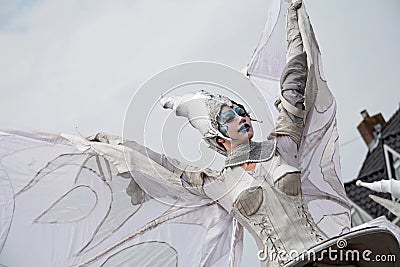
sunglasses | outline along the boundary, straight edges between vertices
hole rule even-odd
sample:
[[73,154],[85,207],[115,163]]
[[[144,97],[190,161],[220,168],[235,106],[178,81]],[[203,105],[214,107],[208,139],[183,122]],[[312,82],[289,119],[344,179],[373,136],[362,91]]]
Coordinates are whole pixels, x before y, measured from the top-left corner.
[[244,109],[244,108],[237,106],[234,110],[230,110],[221,114],[217,117],[217,122],[221,125],[223,125],[229,123],[234,120],[237,116],[242,117],[247,117],[249,116],[247,112]]

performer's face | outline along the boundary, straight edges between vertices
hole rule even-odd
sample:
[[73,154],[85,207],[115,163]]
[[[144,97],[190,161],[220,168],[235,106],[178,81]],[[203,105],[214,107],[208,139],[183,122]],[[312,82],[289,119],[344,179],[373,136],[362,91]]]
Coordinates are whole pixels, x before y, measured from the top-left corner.
[[235,146],[240,144],[247,143],[252,138],[254,134],[252,124],[249,116],[243,108],[234,104],[233,107],[223,106],[217,120],[219,124],[219,130],[226,136],[232,139],[231,143]]

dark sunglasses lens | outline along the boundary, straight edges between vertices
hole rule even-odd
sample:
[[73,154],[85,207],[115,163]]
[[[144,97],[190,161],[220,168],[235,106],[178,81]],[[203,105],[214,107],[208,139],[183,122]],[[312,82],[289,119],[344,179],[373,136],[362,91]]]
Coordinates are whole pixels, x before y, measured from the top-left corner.
[[235,110],[235,111],[238,115],[243,117],[247,116],[247,115],[246,111],[242,108],[241,107],[237,107]]

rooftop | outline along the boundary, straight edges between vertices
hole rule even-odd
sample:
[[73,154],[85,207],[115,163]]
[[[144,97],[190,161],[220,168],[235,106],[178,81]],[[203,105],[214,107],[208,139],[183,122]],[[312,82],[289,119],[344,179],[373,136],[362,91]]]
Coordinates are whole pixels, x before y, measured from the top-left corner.
[[372,200],[368,195],[373,194],[387,199],[391,199],[390,194],[374,192],[364,187],[355,186],[356,180],[360,180],[364,182],[372,182],[384,179],[388,179],[388,174],[387,172],[383,145],[387,145],[396,151],[400,153],[400,107],[382,129],[378,144],[375,149],[367,153],[366,157],[362,166],[356,179],[350,182],[345,183],[345,189],[348,197],[360,207],[370,214],[374,218],[384,215],[386,215],[389,220],[393,220],[395,217],[386,209]]

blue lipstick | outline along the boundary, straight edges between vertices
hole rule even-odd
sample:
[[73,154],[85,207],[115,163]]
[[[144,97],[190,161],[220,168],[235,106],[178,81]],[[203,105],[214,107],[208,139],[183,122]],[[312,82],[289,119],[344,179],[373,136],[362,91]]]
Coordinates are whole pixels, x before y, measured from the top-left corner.
[[245,123],[239,128],[238,132],[246,132],[250,130],[251,128],[251,126],[249,124]]

